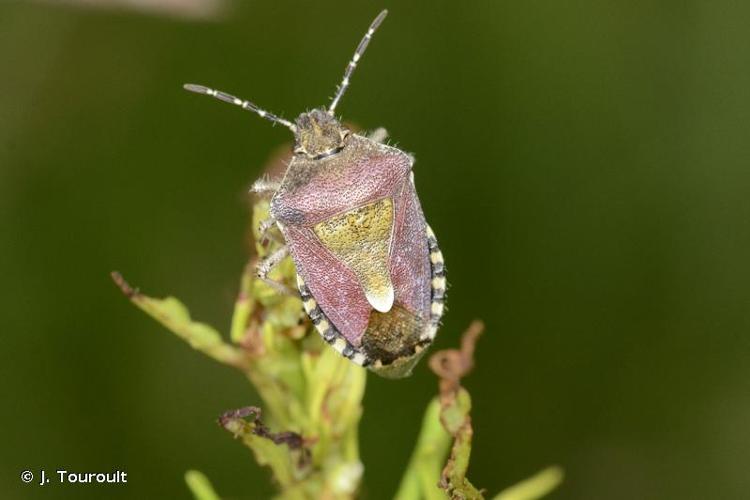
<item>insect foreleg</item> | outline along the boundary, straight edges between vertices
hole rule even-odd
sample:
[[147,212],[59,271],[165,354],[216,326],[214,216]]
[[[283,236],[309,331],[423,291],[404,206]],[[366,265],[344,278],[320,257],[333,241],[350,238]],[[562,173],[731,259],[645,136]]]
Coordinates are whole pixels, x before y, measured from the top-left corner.
[[367,137],[371,140],[378,143],[382,143],[388,137],[388,133],[386,129],[382,127],[380,127],[369,133]]
[[283,243],[283,241],[270,232],[274,228],[276,224],[276,218],[270,217],[260,222],[258,228],[259,240],[267,239],[271,239],[276,242]]
[[283,246],[269,255],[257,264],[256,269],[256,276],[270,286],[280,293],[286,295],[294,295],[297,293],[284,284],[268,277],[268,275],[274,267],[280,263],[289,253],[287,246]]
[[255,181],[252,186],[250,190],[252,192],[263,196],[267,196],[271,195],[277,191],[280,186],[280,182],[276,181],[272,181],[266,177],[262,177]]

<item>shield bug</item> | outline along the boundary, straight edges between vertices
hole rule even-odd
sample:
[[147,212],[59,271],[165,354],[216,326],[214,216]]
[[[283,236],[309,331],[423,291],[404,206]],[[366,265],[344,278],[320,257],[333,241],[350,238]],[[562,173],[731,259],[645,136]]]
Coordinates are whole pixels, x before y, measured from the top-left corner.
[[434,338],[442,315],[446,284],[443,259],[434,234],[426,222],[415,189],[411,155],[384,143],[387,133],[381,128],[367,136],[351,132],[333,114],[349,85],[351,76],[387,11],[383,11],[375,19],[355,50],[330,105],[300,114],[294,123],[261,109],[252,102],[204,86],[187,84],[185,89],[230,103],[290,129],[294,135],[293,157],[282,179],[278,182],[262,179],[254,184],[253,191],[271,196],[270,219],[261,225],[264,230],[277,226],[286,244],[257,265],[257,276],[280,289],[286,288],[268,277],[269,271],[290,253],[296,267],[298,290],[306,312],[324,340],[345,357],[385,377],[394,378],[407,376]]

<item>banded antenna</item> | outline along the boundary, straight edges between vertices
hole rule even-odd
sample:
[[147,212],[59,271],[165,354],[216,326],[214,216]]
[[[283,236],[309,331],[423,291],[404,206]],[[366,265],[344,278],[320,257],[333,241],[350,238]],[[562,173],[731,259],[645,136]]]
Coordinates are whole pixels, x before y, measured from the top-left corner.
[[260,108],[255,104],[249,101],[241,99],[227,93],[200,85],[192,84],[185,84],[183,88],[191,92],[207,95],[228,103],[238,106],[245,110],[254,112],[263,118],[282,125],[288,128],[293,132],[296,132],[296,126],[290,122]]
[[371,24],[368,30],[358,45],[352,58],[348,64],[345,71],[344,76],[327,111],[329,115],[333,115],[336,107],[349,85],[351,76],[358,62],[364,53],[374,33],[380,25],[389,11],[383,10],[378,15]]

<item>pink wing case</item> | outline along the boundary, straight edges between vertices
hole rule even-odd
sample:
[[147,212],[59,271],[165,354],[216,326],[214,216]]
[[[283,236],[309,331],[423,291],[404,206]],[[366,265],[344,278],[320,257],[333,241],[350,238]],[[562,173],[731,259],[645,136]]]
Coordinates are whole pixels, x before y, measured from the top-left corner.
[[272,202],[273,213],[283,225],[283,232],[298,272],[305,282],[321,309],[339,331],[353,346],[358,347],[367,326],[372,309],[354,274],[319,241],[311,228],[317,223],[340,213],[389,197],[394,200],[394,225],[390,242],[389,267],[395,293],[395,302],[425,320],[429,319],[430,297],[430,270],[425,221],[414,187],[410,179],[411,160],[408,156],[396,150],[381,152],[359,159],[338,170],[322,168],[298,173],[305,176],[304,182],[281,189]]

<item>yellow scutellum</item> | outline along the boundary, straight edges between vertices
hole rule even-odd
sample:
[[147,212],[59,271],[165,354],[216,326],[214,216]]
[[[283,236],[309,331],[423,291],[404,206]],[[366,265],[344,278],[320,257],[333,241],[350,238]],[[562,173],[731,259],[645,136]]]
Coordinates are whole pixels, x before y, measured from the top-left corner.
[[[262,401],[262,408],[249,407],[228,412],[220,418],[220,424],[253,452],[256,462],[270,468],[279,490],[278,499],[304,500],[313,499],[347,500],[356,498],[364,470],[359,456],[358,434],[367,371],[344,358],[323,342],[303,313],[300,298],[282,294],[255,276],[255,261],[250,261],[242,276],[227,342],[212,326],[192,320],[187,308],[173,296],[157,300],[134,289],[117,273],[112,274],[113,279],[133,303],[195,349],[224,364],[238,369],[253,385]],[[480,499],[483,495],[465,477],[471,451],[472,430],[470,422],[471,399],[468,392],[458,382],[470,369],[474,338],[459,351],[441,351],[433,355],[430,364],[441,378],[441,393],[428,406],[416,446],[395,498],[401,500]],[[495,500],[535,500],[554,488],[563,477],[559,468],[551,468],[495,496]],[[198,471],[187,471],[185,480],[196,500],[216,500],[220,498],[206,477]],[[254,234],[257,259],[262,259],[281,246],[280,235],[272,231],[263,238],[255,229]],[[294,263],[287,257],[271,273],[269,277],[293,289],[296,281]],[[268,202],[260,201],[254,205],[252,225],[256,229],[268,216]],[[442,362],[455,372],[435,369]]]

